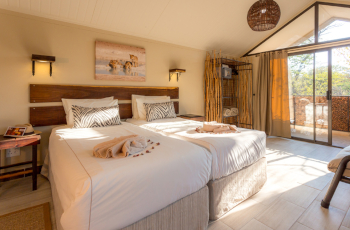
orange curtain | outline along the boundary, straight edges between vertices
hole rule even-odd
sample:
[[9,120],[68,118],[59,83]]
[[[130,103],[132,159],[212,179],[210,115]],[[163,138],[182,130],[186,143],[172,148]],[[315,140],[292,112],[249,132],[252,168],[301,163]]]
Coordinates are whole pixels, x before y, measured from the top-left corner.
[[260,55],[259,66],[257,92],[257,102],[256,123],[255,128],[264,131],[269,135],[274,136],[279,136],[289,138],[291,137],[290,123],[289,102],[288,73],[288,55],[286,51],[265,53]]

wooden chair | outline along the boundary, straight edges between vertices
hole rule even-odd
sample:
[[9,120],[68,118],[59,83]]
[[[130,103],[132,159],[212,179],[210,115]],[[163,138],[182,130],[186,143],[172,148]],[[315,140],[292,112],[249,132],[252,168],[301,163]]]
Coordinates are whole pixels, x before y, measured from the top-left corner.
[[335,172],[335,174],[324,198],[321,203],[321,206],[327,209],[328,209],[332,198],[340,181],[350,184],[350,146],[348,146],[337,154],[337,155],[328,165],[328,169],[333,172]]

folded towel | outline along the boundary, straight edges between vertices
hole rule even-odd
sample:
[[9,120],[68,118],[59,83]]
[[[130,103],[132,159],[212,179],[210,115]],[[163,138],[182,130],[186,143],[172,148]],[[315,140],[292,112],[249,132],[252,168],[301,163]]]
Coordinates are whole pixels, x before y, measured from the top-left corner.
[[230,131],[230,128],[227,126],[222,126],[222,127],[214,129],[213,132],[216,133],[220,133]]
[[101,158],[111,158],[126,157],[131,154],[141,151],[147,147],[147,142],[145,138],[145,137],[140,136],[136,135],[132,135],[128,136],[124,136],[117,138],[112,139],[112,140],[101,143],[95,146],[93,150],[93,156]]
[[231,116],[235,116],[239,114],[239,112],[238,108],[231,108],[230,112]]
[[228,108],[224,108],[223,111],[223,116],[228,117],[226,116],[231,116],[231,110]]
[[203,128],[200,127],[196,129],[197,132],[204,133],[214,133],[218,134],[225,133],[241,133],[235,125],[224,124],[222,123],[218,123],[215,121],[212,122],[204,122],[203,124]]
[[207,132],[213,132],[214,129],[219,128],[224,124],[218,123],[215,121],[211,121],[213,122],[204,122],[203,125],[203,130]]

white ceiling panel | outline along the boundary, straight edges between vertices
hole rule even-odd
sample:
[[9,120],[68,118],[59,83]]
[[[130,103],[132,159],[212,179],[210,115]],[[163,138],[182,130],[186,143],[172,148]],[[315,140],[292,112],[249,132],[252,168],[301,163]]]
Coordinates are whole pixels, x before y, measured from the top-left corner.
[[77,18],[78,10],[80,6],[80,2],[82,1],[77,0],[79,1],[71,1],[69,9],[69,18],[74,20],[75,19]]
[[99,16],[97,17],[96,24],[100,26],[105,26],[104,23],[106,19],[108,13],[112,5],[113,0],[104,0],[103,4],[102,5],[101,9],[99,13]]
[[112,20],[111,30],[116,31],[121,31],[121,33],[126,33],[142,37],[147,36],[161,15],[170,0],[152,0],[142,1],[138,0],[130,1],[121,0],[114,17]]
[[[89,25],[91,25],[92,18],[94,13],[96,4],[97,4],[97,0],[88,0],[87,7],[87,9],[84,16],[84,22]],[[84,3],[81,4],[86,4],[86,2],[85,0]]]
[[106,15],[105,21],[100,21],[101,25],[102,25],[106,26],[104,27],[110,29],[115,22],[114,23],[114,19],[116,16],[117,8],[118,10],[121,0],[113,0],[111,5]]
[[50,14],[51,6],[50,8],[51,1],[49,0],[41,0],[40,3],[40,12],[43,14],[48,14],[46,15]]
[[[246,20],[248,9],[258,0],[0,0],[0,8],[33,15],[111,31],[155,40],[203,50],[221,49],[223,53],[230,54],[236,56],[242,55],[251,48],[275,31],[255,32],[250,29]],[[282,13],[279,28],[316,0],[275,0],[280,6]],[[350,0],[342,1],[349,4]]]
[[60,14],[60,0],[51,0],[51,5],[50,3],[51,7],[50,14],[54,16],[59,16]]
[[40,12],[40,0],[34,0],[30,1],[30,9],[34,11]]
[[29,10],[30,10],[30,4],[31,0],[20,0],[19,4],[21,8],[23,8]]
[[14,7],[19,7],[19,0],[8,0],[7,3],[9,6]]
[[[70,0],[61,0],[60,3],[60,16],[64,18],[68,18],[70,7]],[[71,0],[73,1],[75,0]]]
[[[87,3],[86,5],[86,1],[80,0],[78,9],[77,13],[76,22],[77,20],[80,24],[81,23],[85,21],[85,16],[87,11],[88,5]],[[80,3],[81,2],[83,3]]]

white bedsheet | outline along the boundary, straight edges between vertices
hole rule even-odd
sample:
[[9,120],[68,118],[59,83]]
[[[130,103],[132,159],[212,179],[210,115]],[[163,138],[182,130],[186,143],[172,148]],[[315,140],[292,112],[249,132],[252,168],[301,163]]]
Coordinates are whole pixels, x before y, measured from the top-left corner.
[[[209,180],[212,158],[210,153],[205,149],[189,143],[160,135],[127,123],[121,123],[123,125],[103,128],[83,129],[73,129],[65,127],[54,128],[50,137],[50,164],[51,170],[63,209],[62,217],[55,221],[60,221],[64,229],[84,230],[119,229],[134,223],[143,218],[156,212],[178,200],[199,190],[205,186]],[[130,157],[119,159],[100,159],[92,156],[92,148],[99,143],[117,137],[132,134],[142,135],[155,142],[161,142],[152,152],[138,157]]]
[[171,119],[165,119],[148,122],[144,120],[129,119],[126,121],[140,127],[171,137],[188,141],[206,148],[212,153],[213,158],[211,179],[217,179],[231,174],[241,169],[254,163],[265,155],[266,151],[266,135],[264,132],[240,128],[241,133],[217,134],[199,133],[194,130],[198,127],[203,126],[202,122],[193,121],[180,118],[175,118]]

